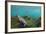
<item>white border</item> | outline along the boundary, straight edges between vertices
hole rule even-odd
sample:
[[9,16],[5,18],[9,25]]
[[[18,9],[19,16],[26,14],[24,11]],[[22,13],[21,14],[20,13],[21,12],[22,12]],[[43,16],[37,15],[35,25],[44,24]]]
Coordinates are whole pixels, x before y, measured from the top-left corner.
[[[36,4],[28,3],[30,4],[26,3],[20,3],[14,2],[16,3],[12,2],[8,2],[8,10],[7,8],[8,12],[8,32],[15,32],[26,31],[32,31],[39,30],[43,30],[44,24],[44,14],[43,9],[44,11],[43,7],[43,4]],[[41,6],[41,27],[37,28],[25,28],[15,29],[11,29],[11,5],[17,5],[28,6]]]

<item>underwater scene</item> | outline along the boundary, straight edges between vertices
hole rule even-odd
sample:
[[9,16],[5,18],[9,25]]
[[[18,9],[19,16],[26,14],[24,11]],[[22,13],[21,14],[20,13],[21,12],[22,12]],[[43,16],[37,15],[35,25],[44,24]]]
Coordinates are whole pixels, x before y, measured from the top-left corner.
[[41,6],[27,6],[15,5],[11,5],[11,28],[32,28],[41,27]]

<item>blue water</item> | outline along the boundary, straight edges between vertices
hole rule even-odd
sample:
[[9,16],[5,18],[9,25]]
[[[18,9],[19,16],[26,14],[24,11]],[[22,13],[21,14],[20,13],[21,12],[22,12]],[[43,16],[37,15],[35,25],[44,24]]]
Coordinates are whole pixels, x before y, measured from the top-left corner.
[[41,16],[41,6],[23,6],[11,5],[11,16],[16,16],[17,13],[19,16],[30,16],[35,19],[40,17],[38,16]]

